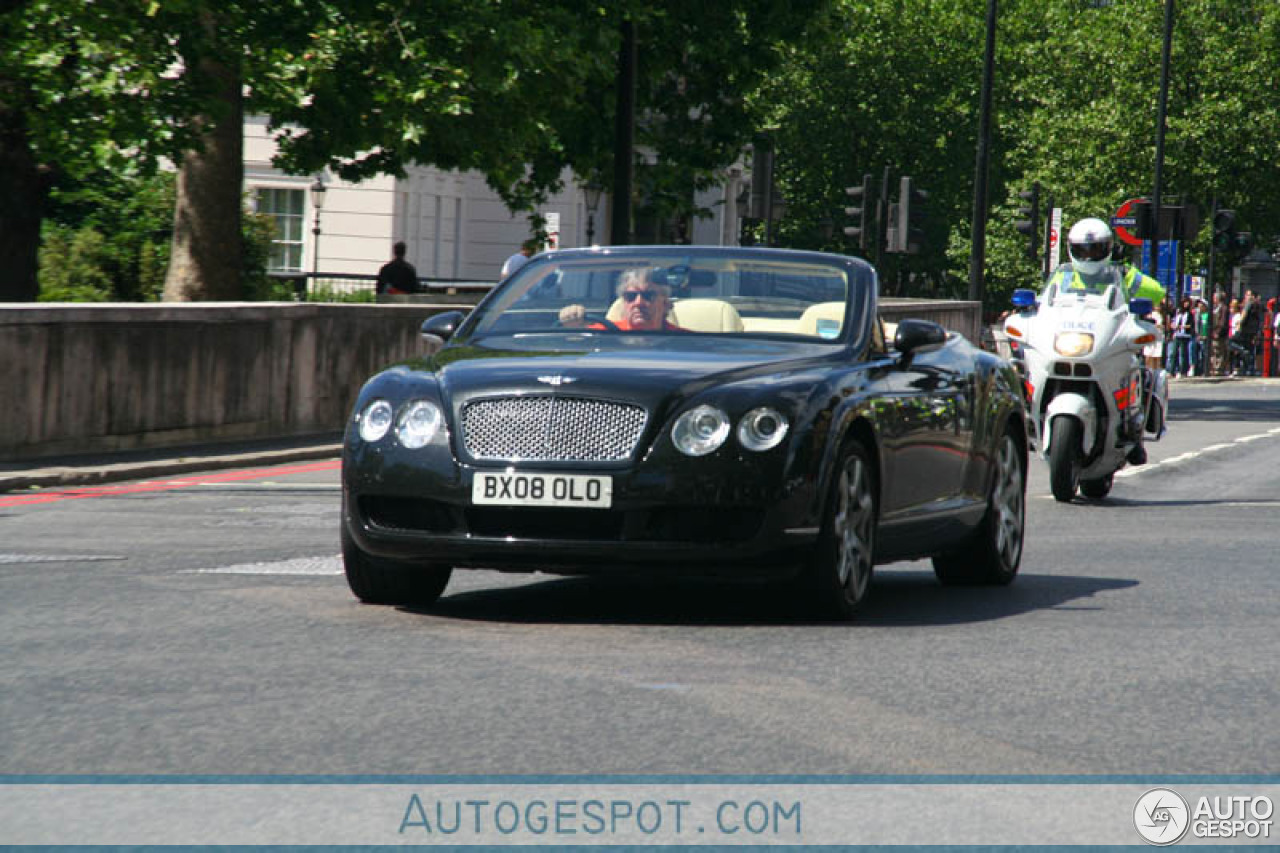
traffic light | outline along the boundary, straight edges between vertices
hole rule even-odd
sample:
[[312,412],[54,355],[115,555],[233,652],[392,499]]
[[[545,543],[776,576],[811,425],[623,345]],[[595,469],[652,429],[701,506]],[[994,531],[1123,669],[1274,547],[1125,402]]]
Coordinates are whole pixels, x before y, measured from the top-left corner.
[[1236,215],[1233,210],[1221,209],[1215,213],[1213,220],[1213,246],[1220,251],[1230,251],[1237,246]]
[[843,233],[847,236],[854,238],[858,247],[864,250],[868,248],[871,242],[871,236],[869,232],[870,220],[868,213],[870,207],[872,191],[871,186],[872,175],[864,174],[861,186],[846,187],[845,192],[855,204],[844,208],[845,215],[851,218],[852,224],[843,228]]
[[1250,250],[1254,247],[1254,238],[1252,232],[1240,232],[1235,235],[1234,247],[1240,254],[1248,254]]
[[1150,240],[1154,231],[1154,221],[1151,201],[1143,199],[1133,205],[1132,212],[1135,224],[1129,230],[1133,237],[1140,240]]
[[929,196],[928,192],[914,185],[911,176],[902,176],[900,183],[900,190],[897,211],[896,247],[891,247],[891,251],[907,253],[919,253],[924,243],[924,221],[927,215],[925,205]]
[[1023,199],[1029,203],[1018,208],[1017,213],[1021,218],[1015,222],[1015,227],[1018,232],[1028,236],[1027,254],[1030,260],[1035,261],[1039,258],[1040,234],[1039,218],[1040,200],[1040,182],[1034,182],[1031,190],[1018,192],[1019,198]]

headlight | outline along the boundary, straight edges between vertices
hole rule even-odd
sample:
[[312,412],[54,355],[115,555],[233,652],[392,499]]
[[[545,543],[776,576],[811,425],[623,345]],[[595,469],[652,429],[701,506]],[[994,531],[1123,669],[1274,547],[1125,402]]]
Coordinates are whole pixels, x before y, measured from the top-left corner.
[[1094,345],[1094,337],[1091,333],[1075,332],[1064,332],[1056,334],[1054,348],[1058,354],[1067,357],[1081,357],[1090,353]]
[[357,417],[359,425],[359,435],[366,442],[376,442],[386,435],[391,426],[393,418],[393,411],[391,405],[385,400],[376,400],[367,406]]
[[411,449],[422,448],[435,437],[443,422],[443,414],[439,406],[431,402],[419,400],[408,405],[400,416],[397,428],[397,436],[402,446]]
[[753,451],[765,451],[777,446],[785,436],[788,430],[788,422],[784,415],[771,408],[763,407],[750,411],[740,420],[737,430],[737,437],[742,446]]
[[730,430],[729,417],[718,408],[706,405],[702,405],[682,414],[676,421],[672,429],[672,438],[677,449],[689,456],[703,456],[716,450],[725,442]]

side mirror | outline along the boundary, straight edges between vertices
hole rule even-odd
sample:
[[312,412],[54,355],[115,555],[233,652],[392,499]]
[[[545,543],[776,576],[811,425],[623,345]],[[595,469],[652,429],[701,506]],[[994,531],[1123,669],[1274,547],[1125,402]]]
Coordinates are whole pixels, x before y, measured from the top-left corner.
[[453,335],[465,317],[464,313],[460,311],[450,311],[434,315],[423,322],[420,328],[420,335],[430,343],[441,345]]
[[1032,289],[1020,288],[1013,292],[1011,300],[1012,304],[1019,310],[1024,310],[1033,307],[1036,303],[1036,293]]
[[1154,304],[1152,300],[1148,298],[1132,298],[1129,303],[1129,310],[1131,314],[1141,317],[1151,314],[1154,309]]
[[919,353],[940,349],[946,342],[947,333],[941,325],[930,321],[909,318],[899,322],[895,335],[894,344],[895,349],[907,358]]

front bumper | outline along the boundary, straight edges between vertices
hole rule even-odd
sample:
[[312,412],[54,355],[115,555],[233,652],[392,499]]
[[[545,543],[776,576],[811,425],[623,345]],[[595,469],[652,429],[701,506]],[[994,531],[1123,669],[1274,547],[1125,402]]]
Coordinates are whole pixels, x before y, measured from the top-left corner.
[[716,477],[676,472],[610,471],[614,481],[613,501],[610,509],[479,506],[471,502],[472,467],[453,465],[446,471],[367,468],[344,463],[344,524],[360,549],[381,558],[510,571],[541,571],[564,574],[671,573],[683,576],[789,577],[817,540],[818,528],[812,520],[812,488],[807,482],[788,487],[759,485],[759,480],[748,475]]

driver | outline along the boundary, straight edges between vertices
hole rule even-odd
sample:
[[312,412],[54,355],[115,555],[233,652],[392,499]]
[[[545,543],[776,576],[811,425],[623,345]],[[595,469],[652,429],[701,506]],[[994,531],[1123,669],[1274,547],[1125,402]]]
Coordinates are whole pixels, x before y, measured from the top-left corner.
[[617,288],[617,294],[622,303],[622,318],[611,322],[587,324],[585,307],[579,304],[567,305],[559,312],[559,321],[562,326],[580,328],[603,329],[613,327],[623,331],[659,330],[672,331],[683,330],[668,319],[671,303],[669,285],[654,282],[647,268],[625,270],[620,277]]

